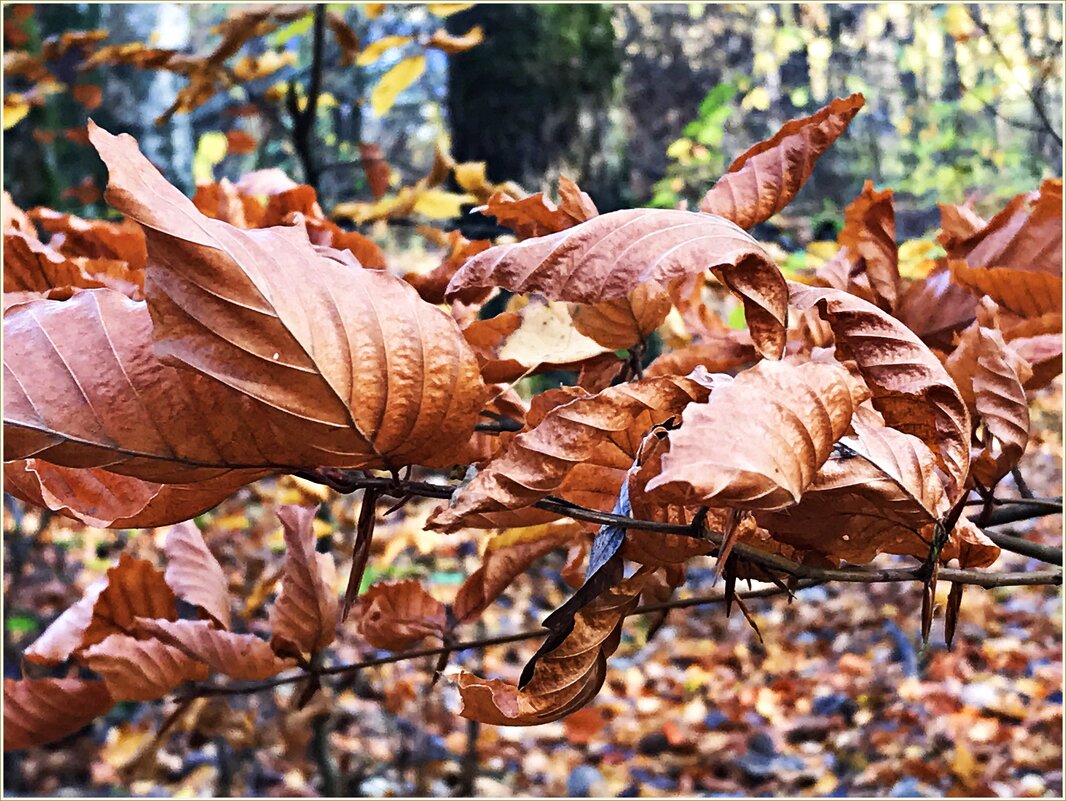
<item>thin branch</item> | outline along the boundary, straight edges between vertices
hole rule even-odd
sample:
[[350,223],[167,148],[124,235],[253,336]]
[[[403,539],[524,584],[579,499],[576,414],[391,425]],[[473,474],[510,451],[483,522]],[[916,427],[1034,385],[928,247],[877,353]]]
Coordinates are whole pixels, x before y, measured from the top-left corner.
[[986,536],[1001,549],[1029,557],[1048,564],[1063,566],[1063,550],[1058,547],[1032,542],[1023,538],[1003,533],[991,531],[983,531]]
[[521,422],[508,418],[502,418],[480,422],[475,425],[475,431],[486,433],[495,433],[514,432],[521,431],[524,426]]

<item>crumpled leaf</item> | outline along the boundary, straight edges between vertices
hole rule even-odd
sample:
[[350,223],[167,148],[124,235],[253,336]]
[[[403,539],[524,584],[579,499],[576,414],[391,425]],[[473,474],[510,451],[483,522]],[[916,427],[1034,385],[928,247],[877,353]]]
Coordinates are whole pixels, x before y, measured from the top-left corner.
[[109,582],[106,578],[101,578],[88,587],[81,598],[61,613],[23,654],[24,658],[31,663],[54,665],[64,661],[80,646],[93,618],[93,609],[98,598]]
[[935,456],[920,439],[886,426],[875,411],[860,407],[850,422],[857,435],[841,438],[841,445],[821,467],[798,505],[768,514],[757,514],[758,522],[776,539],[800,549],[822,554],[835,562],[865,563],[881,552],[927,557],[931,545],[918,534],[947,511],[948,505],[942,481],[937,475]]
[[[666,376],[610,387],[594,395],[583,394],[548,411],[539,422],[531,423],[529,429],[515,436],[503,451],[482,468],[474,479],[454,495],[450,505],[438,508],[430,517],[427,526],[441,531],[454,531],[465,526],[478,524],[482,515],[527,507],[558,490],[576,466],[591,460],[597,448],[617,432],[629,433],[639,415],[650,411],[650,423],[633,433],[638,444],[648,427],[677,414],[691,402],[704,400],[709,392],[699,375],[689,378]],[[611,504],[617,495],[618,484],[611,489]]]
[[213,670],[239,680],[258,680],[268,678],[294,665],[295,661],[283,659],[276,655],[267,642],[251,634],[240,634],[219,630],[210,621],[168,620],[137,618],[134,632],[139,636],[153,637],[166,644],[174,647],[193,659],[205,663]]
[[646,484],[646,491],[676,502],[751,510],[779,510],[797,503],[831,452],[833,444],[847,429],[856,407],[866,396],[868,391],[841,366],[829,362],[779,363],[762,361],[730,381],[717,384],[706,403],[688,405],[682,414],[680,429],[669,434],[669,451],[662,456],[662,472]]
[[335,640],[339,601],[334,586],[335,568],[331,554],[318,554],[315,549],[315,536],[311,526],[318,509],[285,504],[276,511],[283,525],[286,548],[286,558],[280,593],[271,611],[270,622],[272,633],[271,645],[278,653],[316,653]]
[[898,251],[895,238],[895,219],[892,190],[875,191],[871,181],[865,181],[861,195],[845,209],[845,224],[838,238],[840,245],[847,250],[850,259],[856,262],[855,267],[861,272],[877,306],[890,313],[895,310],[901,291],[901,281],[898,265]]
[[645,377],[653,377],[663,375],[687,375],[695,368],[701,366],[709,373],[732,373],[755,362],[758,357],[749,337],[745,331],[725,330],[701,336],[699,342],[664,353],[650,363],[644,372]]
[[730,219],[742,228],[748,229],[778,213],[792,200],[811,174],[818,159],[846,129],[851,120],[864,104],[864,97],[859,93],[845,98],[837,98],[813,115],[788,121],[771,139],[758,143],[735,160],[728,170],[708,192],[700,203],[700,210]]
[[535,666],[531,680],[523,689],[497,679],[484,679],[463,670],[455,679],[462,701],[461,716],[495,725],[526,726],[537,725],[557,720],[584,706],[596,696],[605,679],[607,657],[617,649],[621,635],[621,626],[626,614],[634,608],[648,580],[651,570],[644,568],[617,586],[602,594],[575,615],[573,630],[557,648],[540,656]]
[[208,548],[198,527],[190,520],[171,527],[167,535],[165,546],[167,564],[164,575],[166,583],[172,588],[178,598],[203,610],[221,627],[228,630],[231,626],[230,599],[227,580],[221,566]]
[[427,637],[443,637],[446,625],[444,605],[428,594],[419,581],[411,580],[380,582],[370,586],[360,598],[360,612],[358,620],[358,629],[361,636],[373,647],[395,651],[400,651]]
[[117,222],[95,219],[89,220],[37,206],[26,213],[52,235],[48,245],[65,256],[122,261],[127,263],[131,272],[143,271],[147,262],[147,254],[145,236],[140,226],[127,219]]
[[18,680],[5,678],[3,696],[3,748],[5,752],[34,746],[58,740],[77,731],[110,709],[114,703],[103,682],[77,679],[60,679]]
[[963,260],[954,260],[949,263],[952,278],[961,286],[978,296],[986,296],[1013,313],[1026,317],[1037,317],[1050,313],[1061,312],[1063,285],[1061,274],[1056,275],[1048,272],[1000,267],[972,268]]
[[953,281],[950,269],[944,264],[919,281],[911,282],[903,294],[894,316],[919,336],[927,344],[947,350],[951,348],[954,334],[964,328],[975,318],[976,300],[973,294]]
[[577,184],[566,176],[560,176],[558,187],[560,200],[557,204],[540,192],[517,199],[504,191],[494,192],[485,205],[478,207],[475,211],[495,217],[498,223],[514,231],[519,239],[539,237],[564,230],[591,219],[600,213],[588,194],[580,190]]
[[[467,259],[487,249],[492,244],[487,240],[468,240],[458,231],[449,231],[439,243],[449,248],[448,253],[439,265],[429,272],[424,274],[408,273],[403,278],[414,286],[424,301],[435,304],[445,304],[444,292],[451,278]],[[490,290],[475,290],[459,295],[459,300],[466,302],[476,302],[484,300]],[[439,228],[419,227],[419,232],[439,232]]]
[[1026,390],[1039,389],[1051,383],[1063,371],[1063,335],[1059,334],[1047,334],[1011,339],[1010,347],[1028,363],[1033,377],[1023,383]]
[[897,320],[869,303],[849,294],[831,289],[808,287],[789,281],[792,304],[800,310],[813,309],[830,325],[835,336],[838,358],[855,360],[858,370],[873,394],[872,403],[883,416],[887,425],[918,437],[935,453],[950,479],[949,497],[952,501],[961,493],[968,473],[970,424],[969,413],[957,387],[939,361],[913,333]]
[[626,296],[589,305],[578,305],[573,312],[573,322],[576,330],[607,348],[614,350],[630,348],[650,335],[664,320],[672,307],[671,299],[665,291],[653,282],[640,285]]
[[132,271],[126,262],[113,259],[91,259],[83,257],[68,257],[28,235],[13,231],[4,234],[4,292],[23,291],[46,292],[50,289],[68,287],[86,288],[107,286],[139,299],[143,282],[143,272]]
[[536,561],[555,549],[570,545],[580,534],[582,527],[573,520],[522,528],[511,529],[498,534],[488,541],[480,567],[465,580],[458,590],[453,606],[453,613],[459,623],[467,623],[476,619],[511,583],[517,576],[523,573]]
[[81,660],[92,670],[101,675],[111,697],[116,701],[151,701],[162,697],[186,681],[207,679],[209,672],[207,665],[196,661],[178,649],[156,640],[139,640],[126,634],[111,634],[107,638],[85,650]]
[[317,440],[323,454],[313,463],[344,467],[428,463],[440,448],[469,437],[484,394],[475,359],[451,317],[423,302],[408,284],[381,271],[353,270],[345,260],[319,255],[299,227],[245,231],[205,218],[147,162],[130,136],[113,136],[93,125],[90,136],[110,168],[108,200],[145,226],[153,257],[145,292],[153,312],[155,347],[162,359],[181,363],[272,406],[284,415],[290,430],[309,442]]
[[757,349],[768,358],[779,358],[784,349],[787,314],[787,290],[777,266],[756,241],[729,221],[712,215],[669,209],[628,209],[600,215],[564,231],[516,243],[493,247],[467,261],[451,280],[445,296],[450,297],[472,287],[498,286],[516,292],[540,292],[550,299],[592,304],[626,295],[642,283],[655,282],[667,287],[673,282],[711,269],[743,302],[748,325]]
[[227,471],[214,478],[190,484],[161,484],[115,473],[102,468],[69,468],[33,458],[6,462],[4,466],[4,490],[26,502],[46,508],[94,527],[107,528],[150,528],[177,523],[190,519],[216,506],[243,486],[269,474],[265,471]]

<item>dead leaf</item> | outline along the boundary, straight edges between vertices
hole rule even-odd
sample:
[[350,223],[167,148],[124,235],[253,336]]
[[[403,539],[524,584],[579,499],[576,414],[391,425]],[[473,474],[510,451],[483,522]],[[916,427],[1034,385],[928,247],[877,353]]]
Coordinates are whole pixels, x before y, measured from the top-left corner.
[[359,599],[358,629],[361,636],[373,647],[393,651],[402,651],[426,637],[443,637],[446,623],[444,606],[426,592],[419,581],[413,580],[379,582],[370,586]]
[[445,295],[451,297],[471,287],[499,286],[514,292],[540,292],[550,299],[592,304],[626,295],[639,285],[651,281],[666,286],[677,280],[711,269],[744,303],[746,318],[757,349],[767,357],[779,358],[784,349],[787,314],[787,290],[778,268],[757,242],[730,222],[712,215],[668,209],[629,209],[598,216],[564,231],[509,245],[496,246],[470,259],[454,276]]
[[191,520],[172,527],[167,534],[165,549],[167,564],[165,572],[165,581],[174,591],[178,598],[203,610],[221,627],[228,630],[231,626],[230,599],[227,580],[221,566],[208,548],[198,527]]
[[715,387],[707,403],[691,404],[683,411],[680,429],[669,434],[669,452],[662,456],[662,472],[646,484],[646,492],[677,502],[752,510],[782,509],[797,503],[830,453],[834,442],[847,430],[856,406],[866,397],[866,388],[852,378],[844,367],[828,363],[762,362]]
[[663,354],[650,363],[644,372],[646,378],[664,375],[686,375],[700,365],[709,373],[732,373],[755,362],[758,357],[746,331],[726,330],[710,335],[704,335],[698,343],[673,350]]
[[74,733],[110,709],[114,704],[103,682],[74,679],[17,680],[4,678],[3,713],[4,751],[17,750],[55,741]]
[[347,67],[353,66],[361,48],[359,37],[346,21],[343,14],[337,11],[328,11],[326,15],[326,22],[341,52],[341,65]]
[[80,658],[86,665],[102,677],[110,695],[115,701],[151,701],[162,697],[186,681],[207,679],[209,672],[207,665],[194,660],[178,649],[164,644],[158,640],[140,640],[124,634],[111,634],[107,638],[85,650]]
[[918,437],[935,453],[950,479],[949,498],[953,501],[962,491],[969,468],[970,419],[965,403],[950,376],[932,352],[905,326],[870,303],[838,290],[808,287],[790,281],[791,303],[800,310],[815,309],[833,329],[839,359],[854,359],[860,373],[873,394],[872,403],[883,416],[887,425]]
[[1039,317],[1045,314],[1061,312],[1062,304],[1063,283],[1061,275],[1042,271],[1000,267],[982,268],[972,268],[965,261],[953,260],[950,264],[951,277],[961,286],[978,296],[987,296],[1006,309],[1023,317]]
[[140,227],[128,219],[117,223],[104,220],[89,220],[41,207],[37,207],[27,212],[28,216],[53,235],[48,244],[66,256],[122,261],[127,263],[132,273],[143,271],[148,260],[144,233]]
[[626,296],[590,305],[577,305],[573,312],[573,324],[579,332],[612,350],[627,349],[645,340],[664,320],[672,307],[670,296],[660,287],[651,282],[640,285]]
[[80,288],[109,287],[136,299],[141,299],[144,276],[143,271],[132,270],[127,263],[116,259],[69,257],[31,236],[15,231],[4,233],[4,292],[28,291],[45,292],[55,288]]
[[484,32],[481,26],[475,26],[462,35],[453,35],[443,28],[436,31],[431,35],[426,46],[430,48],[437,49],[449,55],[453,55],[467,51],[481,43],[484,39]]
[[286,548],[285,570],[282,577],[281,591],[271,611],[270,622],[272,633],[271,645],[277,653],[315,654],[330,644],[336,636],[339,601],[334,587],[335,571],[332,555],[317,553],[315,547],[316,539],[311,525],[318,508],[285,505],[278,508],[277,513],[283,525]]
[[838,98],[811,116],[790,120],[770,139],[755,145],[735,160],[726,173],[708,192],[700,203],[700,211],[716,214],[734,222],[743,229],[748,229],[778,213],[792,200],[811,174],[818,159],[843,132],[865,102],[862,94],[854,94],[845,99]]
[[361,142],[359,146],[360,160],[372,195],[375,201],[379,200],[388,192],[391,172],[384,158],[381,147],[377,144]]
[[866,181],[860,196],[845,209],[845,224],[838,239],[839,243],[857,263],[858,268],[866,278],[875,303],[890,314],[895,310],[901,291],[901,280],[898,267],[898,251],[895,238],[895,220],[892,190],[876,191],[871,181]]
[[167,620],[138,618],[135,627],[136,634],[143,637],[153,637],[166,644],[174,647],[193,659],[205,663],[213,670],[239,680],[259,680],[271,677],[294,665],[293,661],[279,658],[265,641],[251,634],[238,634],[217,629],[210,621]]
[[514,231],[520,240],[539,237],[571,228],[598,215],[598,210],[589,196],[585,193],[569,178],[561,175],[559,182],[560,202],[556,204],[541,192],[521,198],[516,198],[503,191],[494,192],[485,205],[474,210],[483,214],[495,217],[498,223]]

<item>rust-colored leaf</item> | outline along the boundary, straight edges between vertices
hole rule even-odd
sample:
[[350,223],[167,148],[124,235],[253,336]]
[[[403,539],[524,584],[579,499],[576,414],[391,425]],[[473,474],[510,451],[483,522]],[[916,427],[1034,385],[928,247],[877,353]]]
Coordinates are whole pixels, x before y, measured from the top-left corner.
[[453,605],[453,612],[459,623],[468,623],[477,618],[511,583],[517,576],[525,572],[534,562],[553,550],[570,545],[582,530],[580,524],[570,521],[504,531],[488,541],[480,567],[466,579],[459,589]]
[[373,585],[360,597],[359,608],[358,629],[362,637],[373,647],[400,652],[425,637],[442,637],[446,626],[444,605],[428,594],[419,581],[412,580],[380,582]]
[[[458,231],[449,231],[439,243],[449,248],[448,254],[437,267],[425,274],[409,273],[403,277],[416,288],[423,299],[429,303],[442,304],[446,302],[444,293],[448,284],[455,273],[469,258],[489,248],[492,244],[487,240],[468,240]],[[458,300],[468,303],[482,302],[491,290],[485,289],[475,289],[458,295]],[[423,232],[440,230],[426,226],[419,230]]]
[[380,145],[373,143],[359,143],[360,159],[371,193],[375,201],[379,200],[388,192],[391,172],[386,162]]
[[704,335],[698,343],[680,348],[663,354],[650,363],[644,372],[646,378],[664,375],[687,375],[697,367],[702,367],[709,373],[733,373],[754,363],[758,358],[749,336],[744,331],[727,330]]
[[226,132],[227,149],[227,153],[233,155],[251,154],[255,152],[258,145],[256,138],[249,133],[245,131],[237,129],[233,129]]
[[473,48],[482,42],[484,38],[484,32],[481,26],[475,26],[462,35],[452,35],[442,28],[434,32],[430,37],[426,46],[439,50],[450,55],[461,53]]
[[598,210],[589,196],[585,193],[569,178],[561,176],[559,180],[560,202],[556,204],[541,192],[521,198],[515,198],[503,191],[493,193],[485,205],[477,208],[480,213],[495,217],[498,223],[514,231],[520,240],[539,237],[568,229],[598,215]]
[[240,680],[258,680],[268,678],[294,665],[293,661],[279,658],[266,641],[251,634],[238,634],[217,629],[210,621],[166,620],[139,618],[136,622],[136,633],[140,636],[152,637],[181,651],[193,659],[207,664],[212,670]]
[[42,243],[34,237],[14,231],[4,233],[4,292],[23,291],[46,292],[51,289],[68,287],[77,288],[110,287],[136,299],[140,299],[143,283],[143,272],[131,270],[127,263],[116,259],[69,257]]
[[1059,334],[1048,334],[1012,339],[1010,343],[1011,348],[1029,364],[1032,377],[1024,383],[1026,390],[1038,389],[1048,385],[1057,376],[1063,372],[1063,335]]
[[761,362],[730,381],[717,386],[706,403],[688,405],[682,414],[680,429],[669,434],[670,451],[662,456],[662,472],[646,484],[648,493],[658,489],[660,496],[686,503],[753,510],[781,509],[797,503],[830,453],[834,442],[846,431],[856,407],[866,396],[866,389],[839,364],[810,362],[802,364]]
[[283,525],[286,548],[285,570],[282,577],[281,592],[271,612],[270,621],[272,633],[271,646],[279,653],[316,653],[330,644],[335,639],[339,602],[334,586],[335,568],[330,554],[318,554],[315,549],[315,537],[311,526],[318,508],[285,505],[278,508],[277,513]]
[[929,345],[947,350],[951,348],[954,334],[964,328],[975,318],[976,300],[973,294],[951,280],[951,272],[945,264],[921,280],[912,282],[907,288],[894,315]]
[[111,634],[102,641],[85,650],[81,658],[85,665],[102,677],[112,699],[116,701],[151,701],[162,697],[186,681],[207,679],[209,672],[207,665],[196,661],[178,649],[156,640],[140,640],[124,634]]
[[1063,281],[1061,275],[1042,271],[997,267],[971,267],[963,260],[952,260],[950,264],[951,277],[960,285],[976,295],[986,295],[1008,310],[1023,317],[1038,317],[1049,313],[1062,312]]
[[134,621],[138,618],[158,619],[171,621],[177,619],[176,596],[167,584],[163,573],[148,560],[134,558],[123,552],[117,565],[109,569],[106,575],[107,584],[95,602],[91,621],[77,647],[86,647],[101,641],[112,633],[133,633]]
[[361,48],[361,43],[358,36],[345,19],[343,14],[337,11],[328,11],[326,15],[326,23],[332,33],[341,53],[341,65],[347,67],[353,66]]
[[969,468],[970,419],[965,403],[952,379],[932,352],[903,324],[871,304],[839,290],[807,287],[790,282],[791,303],[801,310],[815,309],[834,331],[838,358],[855,360],[859,371],[873,394],[872,403],[883,416],[887,425],[918,437],[936,454],[950,478],[950,497],[953,501],[962,490]]
[[127,219],[117,223],[104,220],[89,220],[38,206],[26,213],[46,230],[53,235],[48,244],[66,256],[116,260],[128,263],[131,272],[144,270],[147,260],[145,236],[140,226]]
[[778,213],[792,200],[811,174],[818,159],[844,131],[865,102],[861,93],[844,98],[838,98],[811,116],[790,120],[770,139],[755,145],[735,160],[726,173],[708,192],[700,203],[700,210],[730,219],[742,228],[748,229]]
[[579,332],[612,350],[629,348],[645,339],[664,321],[672,306],[669,295],[660,287],[653,283],[646,283],[639,286],[626,296],[590,305],[578,305],[573,312],[574,326]]
[[606,676],[606,659],[619,645],[622,624],[626,614],[634,608],[651,572],[646,568],[599,596],[575,615],[573,630],[557,648],[540,656],[535,666],[531,680],[522,689],[498,679],[484,679],[464,671],[455,678],[463,704],[460,714],[464,717],[495,725],[528,726],[551,722],[583,707],[597,694]]
[[779,358],[784,348],[787,313],[787,289],[777,266],[754,239],[730,222],[713,215],[666,209],[631,209],[602,214],[567,230],[513,244],[496,246],[470,259],[453,277],[446,294],[450,297],[472,287],[498,286],[516,292],[540,292],[550,299],[592,304],[626,295],[642,283],[653,282],[666,286],[685,277],[712,270],[743,302],[752,338],[760,352],[771,358]]
[[223,221],[240,228],[253,228],[261,226],[265,210],[259,200],[249,194],[242,194],[228,179],[224,178],[217,183],[203,184],[198,186],[192,200],[197,209],[210,218]]
[[57,512],[94,527],[107,528],[150,528],[178,523],[192,518],[216,506],[243,486],[267,475],[265,471],[228,471],[214,478],[190,484],[161,484],[115,473],[102,468],[74,468],[58,466],[38,459],[8,461],[4,466],[4,490],[22,500]]
[[103,682],[75,679],[16,680],[5,678],[3,697],[3,748],[5,752],[34,746],[58,740],[77,731],[111,708],[114,703]]
[[231,624],[228,584],[221,566],[208,548],[198,527],[190,520],[171,528],[167,535],[165,546],[167,565],[165,572],[165,581],[174,591],[178,598],[203,610],[224,629],[229,629]]
[[846,249],[865,277],[877,306],[890,313],[895,310],[901,291],[901,280],[898,267],[898,251],[895,238],[895,219],[892,190],[875,191],[871,181],[866,181],[859,197],[845,209],[845,223],[838,240],[842,247]]
[[110,169],[107,199],[145,227],[153,260],[146,282],[146,295],[152,311],[155,348],[162,359],[189,366],[287,415],[290,430],[322,450],[317,464],[390,467],[429,462],[443,446],[468,439],[483,401],[483,387],[474,356],[451,317],[422,301],[410,285],[382,271],[354,270],[343,260],[319,254],[299,226],[246,231],[204,217],[146,161],[131,136],[113,136],[93,124],[90,137]]
[[[490,461],[473,480],[453,497],[450,505],[439,508],[427,523],[438,530],[454,531],[467,525],[480,524],[482,515],[527,507],[558,490],[578,465],[591,461],[597,449],[615,435],[634,436],[638,445],[647,428],[678,413],[690,403],[707,398],[708,389],[693,378],[659,377],[608,388],[594,395],[581,395],[550,410],[543,419],[515,437],[502,452]],[[639,416],[650,412],[647,424],[638,431],[632,430]],[[617,493],[621,476],[611,491],[609,510]]]

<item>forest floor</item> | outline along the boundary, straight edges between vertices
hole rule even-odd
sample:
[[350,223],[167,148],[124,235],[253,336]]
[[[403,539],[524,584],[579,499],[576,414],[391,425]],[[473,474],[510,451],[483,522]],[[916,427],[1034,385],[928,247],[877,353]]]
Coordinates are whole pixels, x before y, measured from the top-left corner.
[[[156,731],[177,705],[122,703],[88,729],[59,743],[5,757],[5,793],[42,795],[312,796],[328,791],[343,795],[454,795],[465,790],[479,796],[668,796],[672,795],[817,796],[1062,796],[1062,598],[1058,587],[967,588],[953,650],[943,646],[943,606],[949,586],[940,582],[938,612],[928,647],[920,646],[920,587],[910,584],[818,586],[801,591],[791,603],[782,597],[748,601],[763,642],[736,609],[728,619],[721,604],[674,611],[648,643],[648,618],[630,617],[603,689],[591,705],[557,723],[527,729],[477,726],[457,716],[458,695],[446,677],[431,687],[435,656],[369,668],[322,692],[300,711],[291,686],[253,695],[196,700],[159,736]],[[32,540],[39,514],[5,515],[6,574],[19,547],[27,557],[24,577],[7,600],[5,676],[17,676],[18,654],[124,551],[159,562],[165,530],[128,532],[88,529],[54,516]],[[206,538],[229,574],[247,630],[266,631],[265,603],[275,589],[283,541],[274,508],[281,503],[324,503],[319,535],[331,538],[343,583],[359,500],[290,478],[254,484],[202,519]],[[379,524],[367,581],[417,576],[445,603],[478,564],[479,533],[441,535],[421,530],[434,501],[413,502]],[[573,591],[562,577],[566,554],[559,550],[540,562],[459,636],[466,639],[531,629]],[[1034,402],[1033,439],[1020,470],[1036,496],[1060,495],[1062,479],[1062,377]],[[448,666],[514,681],[539,641],[454,653]],[[330,659],[339,664],[381,655],[363,643],[350,621],[331,648]],[[1062,545],[1062,518],[1057,516],[1003,527],[1032,541]],[[710,592],[713,559],[691,562],[681,596]],[[1040,564],[1005,552],[994,570],[1033,570]],[[1008,478],[1000,494],[1016,493]]]

